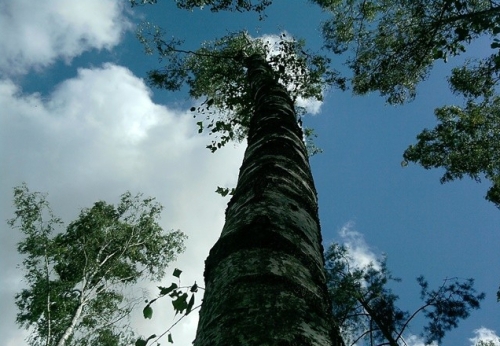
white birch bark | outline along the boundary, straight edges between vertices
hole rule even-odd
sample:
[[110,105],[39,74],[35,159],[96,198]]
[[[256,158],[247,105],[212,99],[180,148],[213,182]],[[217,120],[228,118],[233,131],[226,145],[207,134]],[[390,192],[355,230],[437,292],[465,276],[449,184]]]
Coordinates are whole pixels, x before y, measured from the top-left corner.
[[81,301],[79,305],[76,309],[72,319],[71,323],[65,331],[64,333],[59,340],[57,344],[57,346],[64,346],[68,340],[70,336],[74,333],[74,329],[79,320],[83,310],[83,307],[86,305],[82,302]]

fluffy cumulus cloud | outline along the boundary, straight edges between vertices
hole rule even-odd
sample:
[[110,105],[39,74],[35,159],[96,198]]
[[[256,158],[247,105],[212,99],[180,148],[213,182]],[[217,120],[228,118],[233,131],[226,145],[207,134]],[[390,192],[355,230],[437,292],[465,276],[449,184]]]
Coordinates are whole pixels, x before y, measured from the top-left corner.
[[82,1],[48,0],[41,1],[25,0],[0,0],[0,52],[0,73],[6,75],[23,73],[32,68],[38,69],[49,65],[59,58],[63,58],[67,61],[89,49],[109,49],[119,43],[122,34],[130,25],[123,13],[125,2],[118,0],[92,0]]
[[[127,68],[109,63],[96,68],[78,69],[76,75],[53,87],[33,93],[25,93],[14,77],[33,71],[39,71],[61,59],[68,62],[85,51],[96,49],[111,49],[120,42],[122,33],[130,26],[124,15],[124,2],[120,0],[91,0],[80,2],[57,0],[36,1],[30,0],[0,0],[0,55],[0,175],[0,219],[5,220],[12,217],[12,188],[26,182],[31,191],[49,192],[48,199],[55,213],[68,223],[76,218],[81,208],[88,207],[98,200],[115,203],[126,190],[155,197],[165,206],[161,225],[166,229],[180,229],[188,235],[187,249],[172,266],[183,269],[182,279],[185,284],[202,283],[204,260],[219,234],[224,222],[224,209],[227,201],[214,193],[217,186],[235,186],[244,146],[229,146],[212,155],[205,147],[210,138],[199,136],[189,112],[156,104],[152,101],[150,89]],[[23,287],[22,274],[15,266],[22,260],[15,249],[21,235],[3,225],[0,235],[0,310],[5,312],[0,329],[3,345],[21,345],[27,334],[15,326],[14,295]],[[169,302],[164,302],[155,311],[153,322],[134,316],[134,328],[144,335],[163,332],[173,317]],[[174,338],[179,344],[191,344],[197,324],[197,314],[191,314],[189,319],[176,327]],[[156,284],[145,283],[137,292],[147,289],[153,296],[157,291]]]
[[355,226],[354,222],[350,221],[345,224],[338,233],[340,237],[340,243],[344,244],[347,248],[349,252],[350,258],[350,266],[357,268],[363,268],[369,265],[373,265],[376,270],[380,269],[378,262],[379,258],[371,249],[369,245],[365,241],[363,234],[355,230]]
[[[0,81],[0,146],[1,150],[0,217],[5,220],[12,217],[12,187],[26,182],[32,191],[49,192],[48,198],[56,214],[68,222],[76,218],[80,208],[91,206],[98,199],[116,203],[120,194],[128,190],[156,197],[165,207],[161,224],[166,229],[180,229],[188,235],[187,250],[172,267],[183,268],[183,283],[192,284],[196,279],[201,285],[204,259],[217,238],[223,225],[226,200],[213,193],[217,186],[234,186],[243,151],[243,146],[225,148],[213,155],[204,147],[210,139],[198,135],[189,111],[176,110],[156,104],[151,99],[151,92],[142,81],[126,68],[110,63],[94,69],[80,69],[75,77],[65,81],[43,98],[38,93],[26,94],[10,80]],[[0,331],[4,344],[17,344],[25,336],[13,326],[16,312],[13,296],[22,286],[21,274],[15,267],[20,261],[16,251],[16,242],[20,239],[19,234],[3,226],[1,234],[0,262],[0,309],[5,312]],[[153,322],[139,319],[136,325],[144,334],[161,332],[172,318],[156,314]],[[182,344],[189,344],[195,335],[196,313],[188,321],[177,328],[173,335]],[[159,306],[159,310],[169,311],[169,301]],[[156,293],[156,286],[152,285],[149,289],[152,294]]]
[[475,346],[480,345],[481,341],[484,346],[500,346],[500,336],[497,335],[495,331],[484,327],[482,327],[474,331],[475,337],[469,339],[470,343],[471,341],[471,346]]

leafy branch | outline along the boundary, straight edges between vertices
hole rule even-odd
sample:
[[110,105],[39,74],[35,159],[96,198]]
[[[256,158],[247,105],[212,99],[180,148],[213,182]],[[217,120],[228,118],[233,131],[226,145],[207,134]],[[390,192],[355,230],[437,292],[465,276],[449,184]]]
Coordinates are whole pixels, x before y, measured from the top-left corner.
[[141,195],[133,196],[128,192],[122,195],[120,203],[116,206],[100,201],[95,203],[93,207],[82,210],[78,218],[63,229],[61,220],[54,215],[44,194],[30,191],[25,184],[14,189],[15,217],[7,222],[11,227],[23,233],[24,237],[18,244],[18,252],[25,257],[22,263],[27,285],[15,297],[18,310],[16,323],[32,330],[29,340],[31,345],[76,345],[85,341],[94,344],[110,344],[125,343],[131,340],[133,332],[125,323],[134,303],[134,299],[122,293],[121,289],[131,285],[141,278],[154,278],[162,276],[166,267],[183,249],[184,236],[180,231],[166,232],[157,224],[163,207],[151,198],[142,199]]
[[427,281],[421,276],[417,280],[421,288],[421,298],[424,304],[412,313],[400,309],[395,304],[398,298],[386,285],[391,281],[401,281],[392,276],[386,265],[386,258],[362,268],[350,266],[351,259],[346,248],[337,244],[332,244],[325,255],[329,291],[333,304],[333,315],[345,333],[344,340],[352,339],[351,344],[368,337],[370,344],[397,346],[401,343],[406,344],[402,336],[412,321],[418,314],[423,313],[428,322],[424,328],[422,335],[428,344],[434,341],[440,342],[447,331],[457,327],[460,320],[469,317],[471,310],[480,308],[480,301],[484,299],[484,293],[476,293],[473,279],[462,280],[455,278],[447,278],[437,290],[429,290]]
[[167,337],[168,343],[173,343],[173,338],[170,332],[178,323],[192,312],[200,307],[202,305],[195,306],[195,295],[199,289],[204,289],[196,284],[196,282],[191,286],[180,286],[180,276],[182,271],[176,268],[172,275],[178,279],[178,283],[172,282],[170,286],[166,287],[159,286],[159,296],[149,301],[143,310],[143,315],[145,319],[151,319],[153,316],[153,311],[152,304],[158,300],[167,296],[172,300],[172,305],[175,311],[175,315],[180,314],[180,318],[175,321],[168,329],[158,336],[155,334],[150,335],[147,339],[140,338],[135,342],[135,346],[146,346],[149,341],[152,340],[156,342],[162,338],[168,333]]
[[297,40],[284,33],[275,37],[252,38],[247,32],[243,31],[229,34],[219,39],[205,43],[196,51],[180,48],[183,42],[177,39],[165,40],[163,31],[159,28],[146,23],[138,31],[139,40],[143,43],[148,54],[156,52],[163,67],[148,72],[148,81],[150,85],[172,91],[178,90],[184,85],[189,86],[189,96],[197,100],[204,100],[197,106],[190,109],[201,119],[197,122],[199,134],[206,131],[215,138],[207,147],[213,152],[231,141],[240,141],[246,137],[251,116],[254,111],[254,104],[246,75],[246,58],[256,54],[264,57],[272,68],[275,78],[286,87],[293,100],[302,99],[311,99],[322,100],[326,87],[333,85],[345,89],[345,79],[339,76],[338,72],[330,68],[330,58],[307,51],[303,40]]

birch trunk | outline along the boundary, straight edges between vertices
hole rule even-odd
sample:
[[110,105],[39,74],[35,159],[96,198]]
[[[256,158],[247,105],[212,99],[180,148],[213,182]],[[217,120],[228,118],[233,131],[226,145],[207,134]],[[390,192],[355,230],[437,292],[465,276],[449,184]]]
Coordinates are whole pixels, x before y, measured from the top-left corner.
[[74,329],[82,313],[84,305],[82,302],[78,307],[73,316],[70,326],[69,325],[62,336],[59,340],[57,344],[57,346],[64,346],[68,340],[73,334],[74,333]]
[[226,211],[226,222],[219,239],[210,252],[205,264],[205,291],[196,338],[194,346],[273,345],[312,345],[316,346],[343,345],[332,320],[324,270],[323,250],[318,215],[318,207],[316,193],[301,130],[298,126],[293,104],[286,90],[275,79],[272,71],[261,56],[247,57],[248,76],[256,106],[249,130],[248,145],[240,171],[237,187]]

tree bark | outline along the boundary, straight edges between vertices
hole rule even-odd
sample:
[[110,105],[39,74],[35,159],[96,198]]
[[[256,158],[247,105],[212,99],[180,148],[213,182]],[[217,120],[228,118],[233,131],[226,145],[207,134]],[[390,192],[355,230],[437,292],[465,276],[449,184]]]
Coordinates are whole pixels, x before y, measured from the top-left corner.
[[73,335],[75,327],[77,324],[80,318],[83,311],[84,303],[80,302],[72,318],[70,325],[68,326],[59,340],[57,344],[57,346],[65,346],[69,338]]
[[255,112],[251,120],[248,137],[248,145],[240,171],[237,187],[226,211],[226,221],[220,237],[211,250],[205,264],[205,291],[196,338],[194,346],[273,345],[290,345],[339,346],[343,343],[333,322],[324,269],[323,249],[319,223],[317,197],[301,130],[297,124],[293,103],[286,90],[277,82],[271,69],[262,57],[255,55],[246,59],[248,77],[255,102]]

